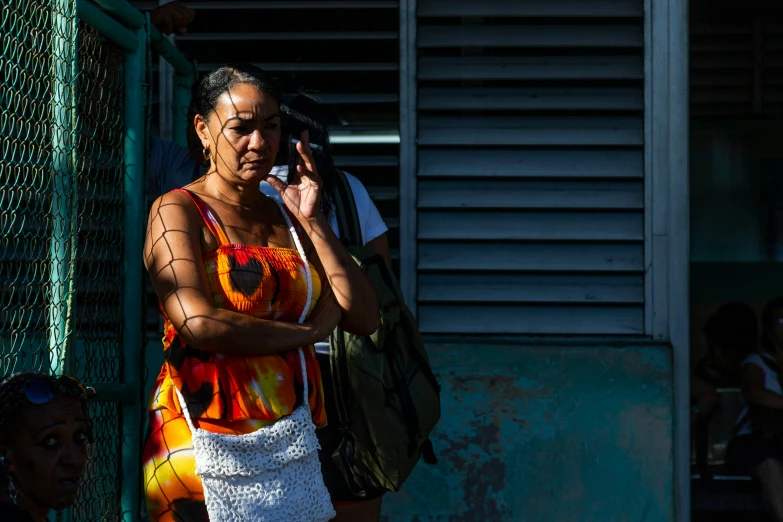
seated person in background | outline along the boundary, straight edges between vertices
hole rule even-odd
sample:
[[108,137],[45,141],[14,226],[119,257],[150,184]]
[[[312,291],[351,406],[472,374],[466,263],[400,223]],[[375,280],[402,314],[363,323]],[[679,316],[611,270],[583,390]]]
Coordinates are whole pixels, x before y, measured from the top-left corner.
[[740,370],[743,360],[751,353],[755,351],[758,341],[758,323],[756,315],[747,304],[740,302],[725,303],[709,318],[703,329],[707,347],[707,355],[695,364],[692,371],[691,385],[692,423],[706,422],[719,406],[718,387],[740,387]]
[[0,519],[4,522],[44,522],[50,510],[61,510],[72,505],[76,498],[87,458],[87,443],[91,441],[92,424],[87,411],[88,390],[75,379],[68,377],[57,378],[34,372],[22,372],[0,381]]
[[765,306],[762,316],[762,338],[759,352],[750,354],[742,363],[741,372],[742,392],[746,405],[737,423],[734,436],[729,443],[726,456],[727,464],[732,471],[757,477],[761,485],[763,501],[774,522],[783,522],[783,392],[780,369],[783,362],[783,296],[772,300]]

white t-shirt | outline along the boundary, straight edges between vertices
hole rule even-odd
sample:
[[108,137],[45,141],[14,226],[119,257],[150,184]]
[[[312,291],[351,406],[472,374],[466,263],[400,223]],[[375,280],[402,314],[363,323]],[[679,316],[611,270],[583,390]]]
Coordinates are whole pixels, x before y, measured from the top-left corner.
[[[380,236],[388,230],[379,212],[370,197],[364,185],[355,177],[349,173],[345,173],[354,197],[357,212],[360,222],[361,231],[364,245]],[[280,201],[280,195],[268,182],[264,181],[260,184],[261,191],[266,195]],[[286,182],[288,177],[288,166],[275,166],[270,173]],[[335,214],[331,212],[328,223],[339,239],[340,233]]]
[[[783,396],[783,390],[777,375],[770,365],[767,361],[768,355],[764,355],[759,353],[753,353],[746,357],[741,366],[743,367],[748,364],[752,364],[760,368],[764,374],[764,385],[765,389],[776,394]],[[752,429],[747,406],[743,408],[738,421],[738,427],[736,435],[744,435],[752,433]]]

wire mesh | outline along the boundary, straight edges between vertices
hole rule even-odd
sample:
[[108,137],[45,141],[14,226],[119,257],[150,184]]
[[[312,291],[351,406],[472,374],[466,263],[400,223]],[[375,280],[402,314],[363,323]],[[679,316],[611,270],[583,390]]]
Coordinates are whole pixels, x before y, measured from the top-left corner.
[[[123,92],[123,50],[103,38],[88,25],[77,22],[75,3],[70,0],[4,0],[0,8],[0,32],[3,36],[0,69],[0,375],[26,370],[71,374],[88,383],[114,384],[122,381],[123,277]],[[73,521],[120,521],[120,405],[106,402],[90,405],[95,425],[96,442],[91,448],[80,497],[73,511]]]
[[[89,25],[79,21],[77,94],[78,124],[78,141],[75,165],[77,191],[76,205],[78,243],[75,268],[76,297],[73,309],[73,343],[68,354],[69,372],[84,382],[98,384],[120,383],[122,378],[123,277],[124,176],[123,129],[124,99],[123,50],[101,36]],[[121,432],[119,406],[115,403],[102,402],[91,405],[96,438],[85,473],[81,499],[75,507],[74,520],[116,521],[120,519],[120,446]]]
[[[68,160],[68,139],[73,133],[67,122],[73,116],[67,75],[74,50],[63,32],[72,22],[67,13],[58,13],[62,20],[57,20],[51,2],[15,0],[3,5],[0,31],[3,35],[3,50],[0,56],[0,131],[2,135],[2,154],[0,158],[0,234],[2,245],[0,256],[2,303],[0,310],[0,337],[2,341],[2,357],[0,371],[4,374],[25,369],[47,371],[57,362],[52,360],[65,342],[62,328],[67,318],[68,290],[67,271],[70,267],[68,256],[69,235],[62,230],[68,220],[66,200],[73,194],[63,193],[54,198],[56,169]],[[65,73],[55,81],[54,71]]]

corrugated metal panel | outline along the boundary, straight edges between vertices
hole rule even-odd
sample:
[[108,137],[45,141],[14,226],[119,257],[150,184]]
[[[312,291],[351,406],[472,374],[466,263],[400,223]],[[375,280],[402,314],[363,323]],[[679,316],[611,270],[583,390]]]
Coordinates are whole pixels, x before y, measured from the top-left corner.
[[501,305],[472,303],[461,305],[419,303],[419,322],[423,332],[429,334],[439,334],[445,332],[456,334],[502,334],[535,335],[553,334],[560,335],[643,335],[643,310],[641,306],[636,307],[625,304],[614,306],[563,306],[536,304],[526,305],[505,303]]
[[422,242],[419,248],[418,267],[421,273],[428,271],[447,271],[454,270],[492,272],[497,271],[612,272],[641,272],[643,268],[643,247],[638,243],[553,243],[517,242],[512,244],[495,242]]
[[422,88],[419,93],[419,108],[425,110],[446,110],[497,109],[543,111],[550,110],[583,110],[590,111],[613,110],[643,110],[644,105],[643,93],[633,88],[606,89],[586,88],[559,89],[555,88],[486,88],[482,89],[456,88]]
[[546,17],[554,18],[563,17],[631,18],[643,16],[643,5],[639,2],[632,0],[562,0],[558,1],[546,0],[527,0],[523,2],[516,0],[497,0],[490,2],[478,2],[474,0],[428,0],[420,3],[418,14],[423,17]]
[[447,176],[545,178],[643,178],[643,155],[641,150],[593,150],[571,149],[562,150],[530,149],[519,148],[515,150],[499,149],[425,149],[419,150],[419,175],[423,178]]
[[557,116],[528,118],[494,117],[432,117],[422,116],[419,120],[419,145],[426,145],[560,145],[586,146],[597,145],[641,145],[643,140],[642,120],[638,117],[618,118],[603,117],[567,118]]
[[532,0],[524,3],[505,0],[419,0],[418,11],[418,316],[423,332],[434,334],[480,333],[485,334],[644,335],[644,119],[643,2],[639,0]]
[[643,43],[643,32],[641,25],[549,25],[545,26],[533,25],[453,26],[425,26],[420,26],[418,45],[423,48],[466,47],[534,47],[557,48],[592,47],[612,48],[619,47],[641,47]]
[[576,241],[595,240],[626,241],[643,240],[643,227],[641,212],[628,213],[588,212],[567,211],[563,212],[494,212],[442,211],[438,212],[422,211],[419,215],[419,240],[539,240],[543,241],[558,240],[571,240]]
[[635,56],[604,56],[598,55],[576,56],[539,56],[480,57],[462,56],[458,57],[446,56],[424,56],[419,59],[419,80],[426,80],[562,80],[626,80],[643,79],[644,63]]
[[530,208],[551,209],[641,209],[643,205],[643,183],[639,181],[572,181],[567,184],[550,181],[540,181],[494,180],[482,182],[482,190],[477,191],[475,181],[453,180],[447,186],[437,181],[426,180],[419,184],[419,207],[423,209],[446,209],[453,208],[518,209]]
[[595,275],[511,274],[496,274],[489,278],[484,274],[423,274],[419,282],[419,302],[450,302],[469,303],[473,302],[544,303],[627,303],[642,304],[644,297],[644,287],[639,277],[624,275]]

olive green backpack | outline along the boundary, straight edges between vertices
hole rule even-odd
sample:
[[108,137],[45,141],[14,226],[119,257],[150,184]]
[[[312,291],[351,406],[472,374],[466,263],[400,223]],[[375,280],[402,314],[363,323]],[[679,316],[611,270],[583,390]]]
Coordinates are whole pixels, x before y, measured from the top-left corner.
[[384,258],[363,244],[360,225],[351,188],[344,174],[339,171],[334,193],[335,210],[343,242],[354,259],[370,278],[379,298],[381,314],[381,327],[371,336],[354,335],[337,328],[330,337],[330,363],[338,419],[329,419],[330,423],[337,421],[342,441],[332,457],[355,495],[364,496],[369,488],[398,491],[421,457],[428,463],[437,462],[428,436],[440,418],[440,388],[431,369],[425,347],[414,318],[405,304],[396,278]]

